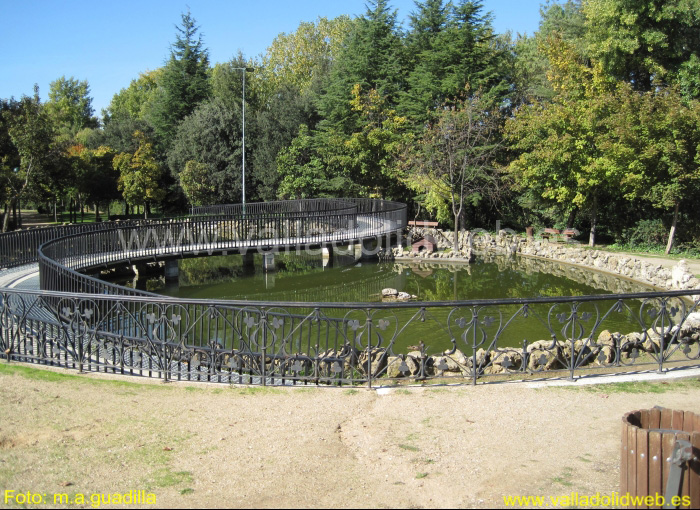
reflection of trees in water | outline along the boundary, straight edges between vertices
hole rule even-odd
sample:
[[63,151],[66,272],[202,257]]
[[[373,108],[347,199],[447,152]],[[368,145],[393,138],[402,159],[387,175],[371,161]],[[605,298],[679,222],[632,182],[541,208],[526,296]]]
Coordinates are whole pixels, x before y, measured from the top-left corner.
[[179,266],[179,276],[181,285],[203,285],[211,283],[216,283],[224,281],[232,281],[246,275],[246,269],[241,256],[211,256],[209,257],[203,257],[183,259],[178,262]]
[[267,301],[352,302],[379,301],[382,289],[389,287],[415,295],[422,301],[539,297],[575,296],[605,292],[632,292],[649,289],[643,285],[602,273],[551,261],[523,257],[483,256],[471,265],[443,263],[428,261],[400,261],[393,264],[364,264],[356,268],[353,258],[333,257],[334,267],[322,269],[323,261],[319,255],[288,253],[275,254],[277,272],[263,275],[261,254],[255,254],[255,265],[245,265],[241,256],[216,256],[180,260],[180,287],[215,285],[237,282],[231,298]]
[[247,293],[245,298],[252,300],[279,301],[337,302],[356,302],[381,301],[381,293],[384,288],[404,288],[406,279],[405,275],[400,275],[388,270],[383,270],[369,275],[363,271],[364,277],[358,280],[354,280],[350,277],[338,280],[326,285],[313,285],[308,287],[282,290],[271,289],[255,294]]
[[495,256],[486,254],[479,257],[476,262],[469,266],[462,266],[441,262],[396,262],[395,271],[418,276],[410,279],[405,290],[426,301],[482,299],[573,296],[604,293],[624,293],[650,290],[648,286],[611,275],[552,261],[520,257]]
[[232,298],[264,301],[353,302],[380,301],[382,288],[390,287],[403,288],[405,277],[392,272],[389,265],[366,264],[359,268],[351,268],[356,263],[352,256],[337,255],[332,258],[332,267],[322,269],[323,261],[320,255],[289,253],[276,253],[275,258],[276,272],[265,274],[262,269],[262,255],[255,254],[255,266],[244,266],[242,256],[223,256],[186,259],[180,261],[180,290],[190,286],[199,286],[235,282],[241,284],[253,277],[265,278],[266,286],[265,290],[248,292],[244,289],[251,289],[243,284]]
[[[180,278],[180,284],[184,286],[191,285],[202,285],[226,282],[263,272],[262,267],[262,254],[255,253],[253,266],[244,264],[243,257],[239,255],[201,257],[179,260]],[[276,277],[283,278],[290,275],[302,275],[316,272],[322,266],[322,261],[319,256],[290,253],[277,253],[275,257],[277,268]]]
[[[565,293],[568,286],[565,282],[576,282],[598,291],[602,290],[613,293],[627,293],[642,292],[652,290],[650,286],[615,275],[599,271],[592,268],[585,268],[550,260],[519,256],[510,257],[490,254],[479,255],[482,260],[495,263],[501,271],[517,271],[527,273],[535,276],[540,274],[540,280],[546,280],[539,295],[546,296],[581,295],[580,293]],[[549,280],[549,276],[559,278]]]

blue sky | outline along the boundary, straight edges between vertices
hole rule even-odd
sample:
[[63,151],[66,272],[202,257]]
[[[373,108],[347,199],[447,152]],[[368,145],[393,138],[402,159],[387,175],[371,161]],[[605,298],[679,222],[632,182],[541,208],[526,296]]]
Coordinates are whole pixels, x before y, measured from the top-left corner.
[[[63,75],[81,80],[88,79],[96,115],[108,105],[113,95],[144,71],[161,67],[169,55],[169,46],[175,39],[175,27],[188,7],[200,26],[212,63],[228,61],[240,50],[247,58],[262,54],[279,32],[293,32],[301,21],[312,21],[321,15],[331,18],[343,14],[362,15],[365,11],[365,0],[265,0],[254,2],[247,0],[187,0],[180,2],[169,0],[123,0],[116,2],[73,0],[0,0],[0,15],[4,21],[0,37],[0,98],[19,97],[24,94],[31,95],[34,83],[38,83],[42,99],[46,101],[50,83]],[[538,28],[540,0],[484,0],[484,10],[494,13],[494,27],[498,33],[509,31],[532,34]],[[414,0],[392,0],[391,4],[398,12],[399,20],[404,20],[415,8]]]

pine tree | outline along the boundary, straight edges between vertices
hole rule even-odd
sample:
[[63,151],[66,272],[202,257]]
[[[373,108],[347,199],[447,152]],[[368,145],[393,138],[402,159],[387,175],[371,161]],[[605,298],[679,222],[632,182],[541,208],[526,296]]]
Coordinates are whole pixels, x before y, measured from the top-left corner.
[[211,91],[208,78],[209,62],[208,50],[203,46],[201,34],[197,36],[198,26],[188,10],[187,14],[182,14],[182,23],[177,28],[176,41],[171,47],[170,57],[163,69],[158,81],[159,86],[158,95],[153,104],[150,116],[150,121],[160,139],[161,144],[166,148],[170,146],[178,124],[183,119],[194,111],[197,106],[210,97]]
[[437,35],[446,29],[448,18],[448,9],[444,4],[443,0],[427,0],[424,2],[416,2],[417,12],[413,12],[409,17],[410,23],[410,30],[406,36],[406,45],[408,49],[408,55],[416,57],[424,51],[429,51],[433,49]]
[[357,20],[353,31],[349,34],[344,48],[334,66],[330,76],[330,83],[319,103],[319,109],[325,119],[325,127],[333,127],[349,135],[362,126],[360,116],[353,109],[351,105],[353,87],[358,84],[364,92],[375,89],[391,107],[396,103],[402,80],[402,45],[396,18],[396,11],[391,11],[386,0],[370,0],[365,15]]
[[407,39],[407,53],[415,56],[407,79],[408,87],[402,95],[398,111],[410,118],[418,129],[425,124],[432,111],[446,105],[454,105],[468,85],[472,91],[481,90],[485,99],[499,98],[505,95],[508,87],[504,79],[503,61],[505,54],[497,48],[489,14],[483,14],[481,1],[462,1],[456,6],[449,3],[444,7],[441,1],[428,0],[422,4],[418,4],[420,10],[411,19],[411,30]]

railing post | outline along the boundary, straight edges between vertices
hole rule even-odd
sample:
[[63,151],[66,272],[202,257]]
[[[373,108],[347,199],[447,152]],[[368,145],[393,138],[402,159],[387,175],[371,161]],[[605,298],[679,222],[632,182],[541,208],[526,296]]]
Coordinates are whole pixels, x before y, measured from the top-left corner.
[[[373,377],[372,368],[372,322],[369,318],[367,322],[368,339],[367,366],[368,382],[368,386],[371,390]],[[370,317],[369,313],[370,311],[368,309],[368,317]]]
[[266,329],[267,322],[266,315],[265,311],[262,311],[260,319],[259,328],[261,328],[262,343],[260,351],[261,351],[261,375],[262,385],[267,386],[266,377],[267,372],[266,367],[267,337],[267,327]]

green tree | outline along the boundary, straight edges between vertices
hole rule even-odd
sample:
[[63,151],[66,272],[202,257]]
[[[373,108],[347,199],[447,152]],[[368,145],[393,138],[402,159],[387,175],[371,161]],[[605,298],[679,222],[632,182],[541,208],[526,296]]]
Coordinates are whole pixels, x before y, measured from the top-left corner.
[[402,94],[398,110],[410,118],[416,127],[422,127],[437,108],[457,103],[467,83],[474,90],[482,90],[484,96],[501,103],[509,89],[509,83],[505,80],[509,58],[508,48],[500,44],[493,31],[491,24],[491,15],[482,13],[482,2],[461,0],[456,6],[450,3],[443,7],[442,2],[432,1],[419,4],[420,11],[411,19],[412,28],[407,37],[407,53],[413,56],[406,89]]
[[649,91],[655,84],[675,83],[682,66],[693,56],[700,57],[700,3],[695,0],[584,0],[583,5],[586,21],[588,48],[591,56],[601,62],[605,71],[618,79],[631,83],[636,90]]
[[673,219],[666,250],[668,254],[673,246],[681,204],[693,204],[700,192],[700,106],[697,102],[685,103],[678,88],[660,88],[644,93],[636,93],[630,85],[622,85],[616,96],[616,110],[609,118],[610,128],[606,151],[624,174],[622,185],[627,199],[642,200],[658,209],[673,210]]
[[158,91],[149,113],[149,120],[164,147],[169,147],[179,123],[187,116],[193,112],[198,105],[210,97],[211,91],[208,74],[209,70],[208,50],[203,45],[201,34],[197,35],[199,27],[189,11],[181,16],[181,26],[177,26],[176,41],[171,47],[170,57],[163,69],[158,81]]
[[454,249],[458,250],[458,239],[459,219],[463,213],[465,203],[479,204],[488,201],[497,201],[502,183],[495,163],[501,148],[500,126],[501,114],[489,106],[489,102],[476,94],[452,107],[441,109],[412,149],[407,162],[412,171],[406,176],[406,180],[413,189],[426,195],[426,205],[432,209],[438,209],[449,203],[454,220],[455,242]]
[[245,84],[246,114],[254,117],[255,113],[266,106],[269,95],[269,85],[265,83],[264,76],[260,71],[260,63],[253,59],[246,59],[240,52],[237,56],[228,62],[216,64],[212,69],[210,81],[212,86],[212,99],[220,99],[228,108],[241,110],[243,95],[243,73],[245,72]]
[[3,223],[3,231],[7,231],[8,223],[8,217],[7,210],[33,188],[37,188],[44,179],[56,153],[53,144],[55,131],[51,119],[44,106],[40,103],[38,86],[34,85],[34,97],[23,96],[15,107],[3,112],[3,117],[7,127],[7,132],[19,156],[19,167],[5,175],[5,204],[6,212]]
[[[311,135],[308,127],[303,124],[299,128],[298,135],[289,146],[279,151],[276,163],[280,178],[279,191],[279,198],[299,198],[336,197],[352,195],[359,191],[358,187],[352,180],[347,166],[340,166],[335,169],[324,156],[324,148],[316,145],[318,138]],[[336,139],[336,143],[343,144],[342,140]],[[338,150],[334,150],[334,154],[338,155]]]
[[338,58],[343,42],[350,31],[353,23],[348,16],[343,15],[330,20],[324,17],[320,17],[314,22],[302,22],[295,32],[289,34],[283,33],[279,34],[268,48],[263,58],[262,65],[265,81],[272,91],[291,86],[303,93],[309,90],[313,82],[319,79],[327,74],[334,60]]
[[540,8],[541,18],[538,31],[532,36],[518,34],[515,40],[511,44],[513,55],[511,78],[514,90],[511,94],[511,100],[514,105],[527,104],[537,100],[550,100],[555,94],[547,78],[547,74],[550,68],[545,48],[548,40],[554,37],[567,42],[575,49],[577,54],[583,59],[587,57],[585,18],[580,0],[568,0],[563,3],[557,3],[550,0]]
[[96,219],[100,220],[100,205],[120,198],[118,187],[119,173],[114,169],[113,160],[116,154],[111,147],[101,146],[96,149],[91,149],[81,145],[75,145],[68,148],[68,154],[73,169],[71,183],[78,201],[81,205],[81,215],[85,204],[95,204]]
[[412,12],[409,16],[409,21],[410,29],[406,35],[406,44],[408,51],[409,59],[412,55],[416,57],[425,51],[430,51],[434,49],[435,41],[436,37],[447,28],[448,16],[448,9],[443,0],[426,0],[422,2],[415,1],[417,11]]
[[254,179],[252,190],[256,196],[263,200],[273,200],[278,196],[280,191],[278,187],[280,176],[277,166],[277,158],[281,150],[288,148],[299,134],[300,127],[304,126],[307,132],[315,127],[320,119],[314,104],[314,89],[308,89],[303,93],[292,85],[282,85],[273,96],[268,106],[256,113],[255,120],[256,130],[255,149],[251,158],[252,175]]
[[216,203],[216,187],[211,183],[207,165],[190,160],[186,163],[184,168],[179,175],[179,182],[190,204],[195,206],[212,205]]
[[[215,194],[219,203],[232,203],[241,201],[242,185],[242,125],[240,108],[230,108],[219,98],[202,105],[179,125],[168,155],[168,163],[171,173],[176,180],[180,180],[179,176],[190,160],[207,166],[207,180],[216,190]],[[246,149],[249,155],[253,152],[251,143],[255,136],[246,137]],[[248,121],[246,135],[249,135],[253,126]],[[246,174],[246,182],[250,182],[251,176]]]
[[63,76],[57,80],[50,83],[49,100],[46,104],[47,111],[52,117],[60,135],[67,140],[72,140],[79,131],[85,128],[94,128],[98,126],[98,121],[94,114],[92,106],[92,99],[89,95],[90,91],[87,80],[79,81],[72,77],[67,79]]
[[402,91],[398,107],[403,114],[415,120],[415,125],[418,129],[427,117],[429,111],[433,110],[441,102],[440,95],[440,84],[441,78],[447,71],[436,56],[440,49],[440,37],[447,30],[449,13],[448,8],[442,0],[427,0],[423,2],[416,2],[417,11],[412,13],[409,18],[410,28],[405,38],[407,61],[407,66],[410,70],[407,80],[407,90]]
[[119,172],[118,187],[128,204],[144,206],[144,214],[146,218],[151,204],[158,203],[165,197],[166,192],[159,183],[163,172],[162,166],[157,161],[152,144],[142,132],[136,131],[133,135],[138,142],[138,147],[133,154],[126,152],[118,154],[113,158],[114,169]]
[[507,120],[505,133],[507,139],[519,156],[509,165],[518,189],[548,203],[558,203],[570,212],[577,208],[588,208],[591,212],[591,226],[589,244],[594,246],[598,211],[599,198],[609,190],[619,190],[622,177],[618,166],[612,162],[605,150],[605,137],[609,128],[606,120],[614,109],[614,96],[615,84],[604,72],[600,63],[590,67],[582,62],[575,46],[557,38],[551,38],[546,48],[550,65],[549,80],[556,94],[551,103],[537,102],[520,108],[514,118]]
[[395,110],[388,107],[386,99],[373,89],[363,95],[358,84],[352,90],[353,97],[351,104],[353,110],[359,112],[362,120],[362,128],[353,133],[345,142],[345,150],[348,160],[348,166],[353,169],[353,181],[372,193],[384,197],[399,199],[405,194],[396,159],[401,147],[408,142],[410,136],[406,133],[407,119],[396,114]]
[[360,128],[362,124],[359,113],[351,105],[353,89],[358,83],[363,91],[374,89],[386,100],[388,106],[393,107],[397,100],[403,73],[402,43],[396,19],[396,11],[391,11],[386,0],[369,0],[365,14],[356,20],[331,71],[325,93],[319,98],[319,110],[322,114],[324,127],[336,129],[348,135]]
[[142,120],[147,117],[148,111],[156,97],[158,86],[163,71],[162,68],[152,71],[148,71],[140,74],[138,78],[131,81],[130,85],[126,88],[124,88],[114,95],[107,109],[103,110],[103,115],[105,124],[114,121],[127,119]]

